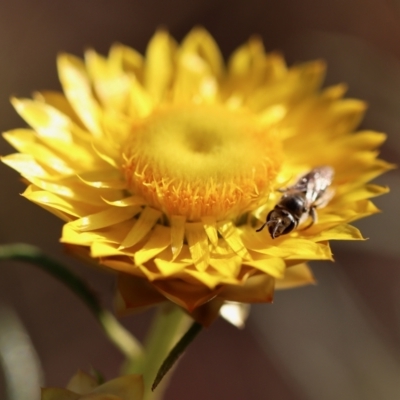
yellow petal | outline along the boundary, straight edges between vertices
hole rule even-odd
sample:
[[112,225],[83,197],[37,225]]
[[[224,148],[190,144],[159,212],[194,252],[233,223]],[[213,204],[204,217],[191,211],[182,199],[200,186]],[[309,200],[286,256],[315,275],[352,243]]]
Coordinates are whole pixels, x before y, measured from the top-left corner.
[[129,207],[125,208],[109,208],[101,212],[85,216],[68,224],[74,229],[80,231],[86,231],[98,229],[107,227],[116,224],[116,223],[125,221],[131,218],[138,213],[142,209],[139,207]]
[[93,240],[90,249],[90,253],[91,257],[96,258],[101,258],[117,256],[123,256],[126,254],[118,249],[118,245],[106,242],[104,242],[100,241],[100,238],[96,238],[98,239],[94,241]]
[[276,280],[275,285],[277,290],[281,289],[285,289],[297,287],[316,283],[311,270],[306,264],[299,264],[287,268],[285,275],[283,279]]
[[82,397],[80,395],[72,392],[66,389],[58,388],[42,388],[41,391],[41,400],[78,400]]
[[160,271],[161,277],[175,277],[182,271],[190,265],[194,265],[193,264],[192,260],[182,259],[184,260],[178,259],[173,260],[175,261],[170,261],[157,257],[154,261],[159,271]]
[[156,289],[168,299],[190,311],[216,297],[220,290],[220,289],[211,290],[201,285],[197,285],[189,284],[180,280],[166,280],[162,281],[154,281],[153,284]]
[[90,246],[92,243],[101,238],[97,233],[89,232],[78,232],[70,227],[67,223],[63,228],[62,232],[62,236],[60,240],[62,243],[85,246]]
[[148,281],[152,282],[164,279],[165,277],[164,275],[157,267],[154,260],[152,260],[143,265],[139,265],[138,267],[138,271],[140,271],[141,275],[141,276],[145,277]]
[[96,387],[99,385],[96,379],[90,375],[79,370],[70,380],[66,387],[69,390],[75,393],[80,394],[86,394],[92,391]]
[[322,243],[314,243],[310,241],[303,239],[290,238],[283,241],[277,247],[273,247],[266,249],[265,254],[273,256],[277,256],[284,257],[289,260],[293,259],[297,259],[324,260],[322,259],[332,260],[332,255],[328,244]]
[[389,188],[377,185],[372,184],[368,184],[361,187],[352,190],[339,196],[335,197],[331,204],[337,206],[349,203],[357,202],[357,201],[382,195],[389,192]]
[[178,256],[182,248],[183,244],[185,229],[185,224],[186,218],[183,216],[172,215],[170,219],[171,229],[171,248],[174,259]]
[[183,271],[185,269],[190,266],[193,267],[193,262],[191,254],[187,245],[184,245],[179,255],[171,260],[171,253],[168,248],[159,253],[155,259],[154,258],[154,263],[159,271],[162,277],[170,277],[175,275],[175,277],[179,276],[179,272]]
[[203,28],[195,28],[192,32],[187,35],[181,47],[178,58],[177,67],[177,75],[174,84],[174,101],[178,103],[188,101],[192,101],[198,103],[213,103],[218,93],[218,79],[222,73],[223,67],[222,57],[216,44],[210,35]]
[[210,34],[204,29],[199,27],[198,27],[192,30],[185,38],[181,45],[181,49],[183,53],[190,53],[199,55],[206,62],[214,76],[219,77],[223,70],[223,59],[218,46]]
[[2,162],[19,172],[23,176],[28,178],[32,176],[48,179],[52,179],[52,175],[41,166],[37,162],[32,155],[15,153],[1,158]]
[[267,232],[263,234],[254,230],[248,229],[243,237],[243,241],[247,248],[259,253],[267,255],[271,257],[283,258],[288,260],[295,259],[327,259],[331,260],[332,256],[328,245],[324,243],[318,243],[302,238],[280,236],[280,238],[272,240]]
[[[52,212],[57,213],[57,211],[63,212],[63,216],[66,214],[70,216],[67,220],[71,219],[71,217],[81,217],[88,214],[89,212],[93,211],[93,205],[86,204],[72,201],[69,199],[64,199],[56,194],[38,189],[31,185],[22,195],[33,202],[38,204],[42,207]],[[66,218],[62,217],[65,221]]]
[[371,201],[367,200],[360,200],[348,206],[347,208],[343,207],[339,208],[339,210],[335,210],[336,214],[340,216],[345,222],[350,222],[366,216],[374,214],[379,212],[379,210]]
[[121,177],[119,172],[112,169],[108,169],[106,170],[92,171],[78,175],[78,178],[87,185],[94,188],[105,189],[111,188],[112,189],[127,189],[127,184]]
[[186,223],[185,228],[186,236],[193,261],[199,271],[204,271],[208,267],[209,263],[209,259],[208,238],[201,223]]
[[354,135],[348,135],[344,136],[341,140],[342,145],[353,150],[373,150],[380,146],[386,139],[387,135],[383,133],[372,131],[361,131]]
[[123,273],[127,273],[130,274],[135,273],[136,275],[140,275],[140,277],[144,277],[140,274],[140,269],[134,265],[132,261],[129,259],[125,258],[121,259],[117,258],[104,257],[99,260],[99,263],[112,269],[113,270]]
[[[97,399],[95,396],[86,399],[100,400],[103,398],[99,395],[110,395],[110,400],[113,400],[116,396],[120,400],[142,400],[144,393],[144,386],[143,379],[141,375],[133,374],[125,375],[106,382],[94,389],[91,393],[91,395],[98,395]],[[84,396],[81,400],[85,400]]]
[[343,97],[343,96],[346,92],[348,89],[347,85],[343,84],[339,84],[331,86],[330,86],[322,90],[321,97],[322,98],[330,100],[337,100]]
[[[181,275],[177,274],[176,276],[181,278],[187,280],[191,278],[191,280],[201,284],[211,290],[215,290],[221,287],[226,284],[237,284],[241,280],[234,276],[225,276],[217,271],[217,269],[209,268],[205,271],[200,271],[193,269],[187,268]],[[221,265],[216,267],[221,268]]]
[[347,99],[335,102],[334,102],[330,108],[329,113],[329,119],[334,121],[333,126],[330,130],[330,135],[342,135],[352,131],[359,125],[364,115],[366,110],[366,106],[365,102],[359,100],[351,99]]
[[2,135],[10,144],[20,152],[33,154],[35,159],[40,165],[45,166],[49,170],[53,170],[57,173],[67,175],[74,173],[74,169],[70,168],[66,162],[46,146],[38,141],[33,131],[27,130],[13,130],[15,131],[6,132]]
[[13,98],[11,101],[14,107],[21,117],[31,126],[36,130],[41,137],[50,138],[60,144],[68,145],[72,143],[72,136],[70,131],[71,125],[70,118],[54,108],[44,103],[27,99],[21,99]]
[[109,53],[109,62],[110,66],[113,70],[122,71],[127,73],[132,74],[140,79],[142,78],[143,71],[143,66],[144,62],[143,57],[140,53],[133,49],[118,43],[112,46]]
[[157,224],[154,228],[148,241],[144,244],[140,250],[135,253],[134,259],[136,265],[140,265],[151,259],[155,257],[169,246],[171,242],[171,233],[169,228]]
[[208,237],[208,238],[212,245],[217,246],[218,244],[218,233],[217,229],[216,218],[206,216],[202,218],[204,229]]
[[94,206],[95,208],[102,209],[104,208],[104,201],[101,197],[101,192],[87,187],[74,177],[69,179],[64,180],[60,180],[56,183],[47,181],[34,177],[30,177],[30,182],[34,184],[37,187],[45,191],[51,192],[64,198],[68,198],[74,201]]
[[247,303],[258,303],[271,302],[273,301],[274,285],[275,280],[271,277],[267,275],[256,275],[249,278],[242,286],[236,285],[225,285],[219,295],[220,298],[231,301]]
[[120,166],[117,160],[113,151],[110,152],[107,148],[105,143],[98,141],[96,142],[92,142],[92,148],[99,158],[104,161],[112,167],[116,169],[118,169]]
[[146,52],[146,60],[144,80],[146,89],[156,101],[160,100],[168,89],[171,83],[174,65],[175,52],[176,45],[173,40],[165,30],[158,30],[149,43]]
[[117,284],[118,291],[121,297],[117,304],[117,314],[125,314],[130,310],[150,306],[165,301],[165,297],[163,296],[145,279],[119,272]]
[[281,258],[265,257],[261,257],[258,255],[254,255],[251,260],[247,261],[247,260],[242,263],[245,265],[251,266],[275,278],[282,278],[284,275],[286,267],[284,260]]
[[35,101],[15,98],[11,100],[18,113],[33,127],[38,138],[67,162],[70,167],[74,166],[78,171],[85,167],[94,167],[98,165],[102,165],[102,160],[95,156],[91,146],[91,136],[86,132],[82,130],[71,121],[70,117],[64,114],[55,108],[41,101]]
[[130,91],[129,104],[128,113],[132,115],[136,115],[141,118],[143,118],[149,115],[153,109],[155,101],[135,77],[130,77],[129,83]]
[[318,235],[312,237],[312,240],[315,240],[317,242],[331,240],[362,240],[364,239],[359,230],[351,225],[346,224],[342,224],[335,227],[321,231]]
[[235,254],[227,255],[223,257],[217,258],[211,257],[209,263],[221,276],[226,277],[234,277],[234,278],[238,276],[241,268],[242,262],[241,258]]
[[264,47],[261,40],[257,37],[253,37],[249,42],[235,50],[229,60],[228,65],[230,75],[231,75],[237,79],[241,76],[246,76],[250,71],[254,73],[256,68],[264,62],[265,64],[265,54]]
[[224,302],[223,300],[216,297],[193,310],[190,315],[195,321],[201,324],[205,327],[209,327],[219,316],[219,311]]
[[[35,92],[33,98],[39,102],[45,103],[59,111],[70,119],[73,123],[78,125],[80,128],[84,128],[84,126],[66,98],[63,93],[52,91],[42,91],[40,92]],[[66,135],[66,131],[61,134]]]
[[95,99],[92,93],[90,81],[84,65],[82,61],[76,57],[66,54],[62,54],[57,58],[58,71],[60,79],[64,92],[75,112],[91,133],[96,137],[102,137],[102,131],[100,121],[101,110],[99,105]]
[[87,69],[93,81],[95,90],[97,95],[104,107],[112,109],[115,111],[125,112],[127,107],[129,94],[129,78],[120,71],[113,69],[106,59],[102,57],[92,50],[88,50],[85,54],[85,60]]
[[203,103],[207,104],[215,102],[218,91],[218,85],[208,66],[200,56],[192,53],[184,53],[179,56],[177,70],[177,76],[174,85],[174,89],[173,98],[176,103],[188,102]]
[[252,94],[246,103],[251,109],[257,112],[275,104],[298,102],[310,95],[320,87],[324,77],[325,71],[325,65],[321,60],[312,62],[301,64],[288,70],[285,82],[278,80],[273,83],[267,82],[267,85],[260,85]]
[[130,247],[137,243],[147,235],[156,223],[161,216],[161,212],[150,207],[146,207],[141,213],[138,219],[134,225],[121,244],[120,248],[125,248]]
[[246,248],[241,239],[238,231],[232,223],[228,222],[229,223],[222,223],[218,225],[218,231],[224,239],[232,249],[234,251],[242,258],[250,258],[249,254]]

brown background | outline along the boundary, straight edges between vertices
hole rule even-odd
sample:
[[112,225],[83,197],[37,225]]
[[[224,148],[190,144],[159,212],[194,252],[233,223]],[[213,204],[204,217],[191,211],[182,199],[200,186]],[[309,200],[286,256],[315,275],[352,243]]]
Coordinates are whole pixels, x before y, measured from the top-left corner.
[[[396,0],[285,0],[263,1],[207,0],[199,1],[169,0],[82,0],[5,0],[0,3],[0,130],[4,131],[24,125],[8,102],[9,95],[28,96],[37,89],[59,89],[54,58],[60,50],[80,55],[87,46],[105,54],[112,43],[118,41],[144,51],[147,42],[158,26],[165,25],[179,41],[193,25],[202,24],[213,34],[226,56],[253,33],[261,34],[268,50],[282,50],[290,64],[316,58],[324,58],[328,63],[327,84],[345,82],[349,84],[349,96],[365,99],[371,107],[362,126],[389,133],[388,140],[383,149],[383,157],[392,162],[398,162],[400,150],[400,2]],[[247,329],[239,331],[222,321],[216,323],[196,340],[178,367],[166,396],[170,400],[230,399],[329,400],[389,400],[400,399],[400,269],[399,216],[400,176],[397,170],[381,178],[379,182],[392,187],[392,193],[376,201],[385,213],[358,223],[369,241],[334,244],[335,264],[313,264],[319,282],[319,286],[278,293],[274,304],[254,307]],[[91,315],[69,291],[39,270],[17,263],[2,263],[0,271],[0,304],[13,308],[25,327],[40,358],[47,385],[64,385],[77,368],[87,369],[92,365],[103,371],[108,378],[115,376],[121,357],[106,340]],[[105,303],[110,303],[114,283],[112,275],[88,269],[63,255],[59,243],[61,221],[20,197],[23,187],[14,171],[0,165],[0,243],[27,242],[41,247],[88,279]],[[150,316],[143,315],[124,320],[134,332],[142,337]],[[11,153],[11,148],[1,140],[0,154]],[[0,398],[4,398],[4,379],[0,377]]]

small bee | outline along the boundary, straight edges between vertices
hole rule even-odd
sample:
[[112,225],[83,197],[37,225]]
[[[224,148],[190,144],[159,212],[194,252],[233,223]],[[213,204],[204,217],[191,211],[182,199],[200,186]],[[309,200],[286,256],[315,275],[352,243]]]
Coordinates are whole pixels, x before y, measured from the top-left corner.
[[304,229],[311,227],[317,220],[317,214],[316,209],[326,206],[333,196],[334,192],[330,187],[334,174],[333,168],[329,166],[320,166],[314,168],[303,176],[301,176],[295,184],[287,188],[278,190],[283,193],[280,200],[270,212],[267,216],[266,221],[260,228],[255,231],[259,232],[267,225],[270,234],[273,239],[285,234],[289,233],[310,217],[312,222]]

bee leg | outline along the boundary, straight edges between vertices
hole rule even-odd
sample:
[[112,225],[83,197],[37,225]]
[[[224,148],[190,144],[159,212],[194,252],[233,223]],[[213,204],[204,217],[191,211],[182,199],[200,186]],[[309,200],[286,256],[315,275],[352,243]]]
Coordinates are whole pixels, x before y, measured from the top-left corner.
[[310,215],[312,220],[311,225],[308,227],[310,227],[318,221],[318,217],[315,205],[314,207],[311,207],[310,211]]
[[310,208],[309,215],[311,218],[311,222],[307,225],[300,230],[305,230],[310,228],[311,227],[318,221],[318,217],[316,209],[316,207],[314,206]]

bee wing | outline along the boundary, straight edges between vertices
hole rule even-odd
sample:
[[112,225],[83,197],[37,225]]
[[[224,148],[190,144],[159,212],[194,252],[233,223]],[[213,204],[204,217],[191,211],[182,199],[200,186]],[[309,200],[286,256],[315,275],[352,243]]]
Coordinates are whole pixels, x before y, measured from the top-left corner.
[[[327,189],[331,184],[333,179],[334,171],[332,167],[326,166],[320,166],[322,167],[317,167],[312,170],[302,178],[306,181],[306,199],[309,204],[314,204],[318,200],[324,198]],[[332,195],[331,194],[326,202],[327,202],[331,199]]]
[[[305,197],[308,205],[310,206],[317,202],[321,197],[324,197],[325,190],[331,185],[334,175],[334,171],[332,167],[328,166],[320,166],[313,169],[306,174],[301,176],[293,185],[283,189],[278,190],[283,193],[287,196],[294,194],[302,193]],[[331,199],[332,195],[330,195],[325,204]]]
[[[331,184],[333,179],[334,172],[332,168],[328,166],[324,166],[315,168],[307,174],[307,183],[306,198],[310,205],[318,201],[319,199],[324,198],[324,195],[327,189]],[[330,196],[328,201],[330,200],[331,196]]]
[[318,198],[314,203],[314,206],[317,208],[322,208],[326,206],[333,197],[335,193],[335,190],[331,188],[327,188]]

